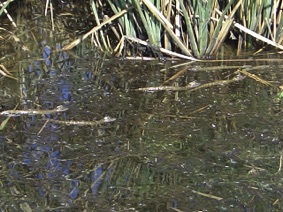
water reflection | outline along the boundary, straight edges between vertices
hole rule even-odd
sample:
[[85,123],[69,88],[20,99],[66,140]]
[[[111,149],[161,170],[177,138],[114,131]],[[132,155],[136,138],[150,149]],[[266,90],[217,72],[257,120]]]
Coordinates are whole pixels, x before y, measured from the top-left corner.
[[[222,86],[212,86],[194,91],[174,91],[140,92],[135,88],[158,86],[180,70],[168,69],[164,72],[159,71],[165,67],[157,62],[126,62],[115,60],[100,60],[93,63],[90,58],[76,58],[60,53],[52,54],[46,50],[44,54],[47,60],[33,62],[24,72],[22,93],[20,109],[33,108],[39,105],[45,109],[52,109],[59,105],[64,105],[70,109],[62,114],[24,116],[11,118],[5,130],[0,132],[1,152],[0,164],[1,194],[2,210],[21,210],[25,208],[36,210],[83,210],[118,211],[130,210],[145,211],[169,211],[173,208],[183,211],[208,210],[242,210],[255,208],[261,211],[281,208],[281,203],[276,200],[281,198],[281,192],[277,186],[281,181],[281,173],[275,174],[279,165],[279,150],[282,137],[281,128],[280,108],[275,110],[273,100],[276,91],[249,78]],[[176,86],[183,86],[195,80],[201,84],[223,80],[234,75],[236,68],[227,69],[227,66],[237,66],[241,64],[212,64],[191,64],[172,84]],[[98,126],[80,126],[55,123],[45,123],[44,117],[59,120],[92,121],[101,119],[106,116],[117,118],[115,122],[102,124]],[[255,69],[254,73],[269,80],[282,78],[279,66],[271,64],[268,71]],[[35,70],[45,66],[47,70],[42,74],[35,74]]]

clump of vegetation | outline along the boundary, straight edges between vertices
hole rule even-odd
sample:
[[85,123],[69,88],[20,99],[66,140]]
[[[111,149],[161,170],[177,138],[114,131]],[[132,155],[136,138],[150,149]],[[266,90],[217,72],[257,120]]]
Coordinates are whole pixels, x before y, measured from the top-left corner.
[[[109,0],[105,1],[99,0],[80,1],[58,2],[54,5],[52,0],[46,0],[45,6],[42,10],[46,16],[50,18],[53,30],[56,30],[54,23],[60,17],[65,24],[65,17],[69,16],[73,16],[72,20],[80,18],[80,22],[74,22],[76,29],[80,35],[78,38],[63,47],[63,51],[71,49],[89,37],[92,37],[91,42],[101,50],[113,53],[117,56],[153,56],[153,57],[166,55],[194,60],[201,59],[215,55],[224,42],[232,38],[237,45],[238,53],[240,53],[242,48],[251,47],[261,48],[268,44],[282,50],[283,33],[282,2],[278,1],[265,0],[261,1],[244,0],[236,1],[232,0],[226,1],[219,0],[205,1],[194,0],[190,1],[178,0],[171,0],[167,1],[159,0]],[[9,6],[13,0],[9,0],[2,4],[0,12],[1,18],[7,15],[12,25],[16,28],[16,24],[13,20],[13,14],[9,15]],[[22,6],[33,5],[29,7],[43,6],[35,1],[31,0],[17,3]],[[88,27],[81,28],[82,17],[76,16],[75,10],[79,10],[85,15],[85,19],[88,23],[83,24]],[[70,25],[64,25],[68,28]]]

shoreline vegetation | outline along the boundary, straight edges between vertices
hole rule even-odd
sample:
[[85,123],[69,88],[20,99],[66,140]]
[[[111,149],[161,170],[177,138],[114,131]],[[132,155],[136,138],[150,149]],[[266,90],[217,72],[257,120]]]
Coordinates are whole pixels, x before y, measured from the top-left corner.
[[[221,46],[228,43],[237,49],[237,56],[246,49],[254,49],[258,52],[267,47],[277,50],[283,50],[283,21],[282,14],[283,4],[282,0],[273,1],[269,0],[258,1],[246,0],[217,0],[205,1],[194,0],[190,1],[178,0],[111,0],[63,1],[44,0],[39,2],[34,0],[24,1],[8,0],[0,4],[0,19],[7,20],[5,26],[0,26],[0,39],[6,39],[8,34],[14,45],[20,44],[23,50],[28,52],[28,48],[20,36],[14,33],[18,28],[18,19],[25,19],[26,14],[33,20],[47,21],[52,31],[61,30],[63,26],[66,30],[77,32],[72,41],[65,44],[59,51],[65,51],[70,50],[84,42],[89,42],[99,50],[115,56],[125,58],[130,57],[145,58],[172,58],[199,61],[215,58]],[[1,74],[11,75],[7,70],[2,70]],[[0,56],[4,60],[3,55]]]

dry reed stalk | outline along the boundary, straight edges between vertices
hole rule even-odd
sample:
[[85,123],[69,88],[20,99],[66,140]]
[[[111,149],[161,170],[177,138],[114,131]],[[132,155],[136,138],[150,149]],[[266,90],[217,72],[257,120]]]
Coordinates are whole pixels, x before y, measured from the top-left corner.
[[14,22],[12,17],[10,15],[6,9],[7,7],[13,0],[9,0],[5,2],[4,3],[3,5],[0,1],[0,7],[2,7],[0,11],[0,16],[1,16],[3,12],[4,10],[4,12],[14,27],[17,28],[17,26],[15,22]]
[[90,35],[100,29],[105,25],[110,23],[116,19],[120,17],[129,11],[133,9],[133,7],[128,7],[128,8],[123,10],[117,14],[116,14],[108,19],[102,22],[100,25],[96,26],[93,28],[88,32],[82,36],[82,37],[75,40],[69,44],[63,47],[61,50],[62,51],[70,50],[71,49],[78,45],[80,43]]

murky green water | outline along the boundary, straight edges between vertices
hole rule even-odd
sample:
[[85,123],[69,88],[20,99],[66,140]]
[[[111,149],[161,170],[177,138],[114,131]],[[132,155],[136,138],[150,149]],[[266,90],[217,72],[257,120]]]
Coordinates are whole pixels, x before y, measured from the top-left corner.
[[[281,105],[272,101],[276,95],[275,89],[247,77],[243,80],[222,86],[216,85],[194,91],[136,91],[137,88],[159,86],[166,80],[185,67],[162,70],[166,65],[158,62],[138,62],[94,59],[91,53],[82,59],[75,59],[68,54],[57,53],[45,61],[21,62],[21,71],[18,82],[1,79],[2,110],[12,108],[19,102],[18,109],[36,108],[39,104],[41,109],[52,109],[61,104],[69,108],[66,112],[58,114],[12,117],[4,130],[0,131],[1,155],[0,190],[1,210],[6,211],[84,211],[267,211],[282,210],[282,171],[278,173],[282,140],[283,138]],[[183,86],[194,80],[202,84],[232,78],[236,70],[233,66],[243,66],[243,63],[194,63],[186,66],[186,71],[174,81],[174,85]],[[282,83],[282,65],[268,62],[250,63],[254,68],[251,72],[277,86]],[[85,126],[67,125],[50,122],[46,124],[44,118],[60,120],[92,121],[101,119],[106,116],[116,118],[115,122],[107,123],[97,126]],[[176,64],[168,61],[167,68]],[[1,116],[0,121],[4,121],[5,117]],[[264,69],[260,65],[267,65]],[[45,71],[39,67],[46,67]]]
[[[274,100],[278,91],[277,87],[283,83],[283,62],[264,60],[260,61],[224,62],[182,64],[182,62],[123,61],[116,59],[106,59],[84,43],[72,52],[55,52],[59,48],[75,39],[68,37],[61,20],[67,17],[55,19],[55,31],[50,30],[51,24],[46,21],[41,10],[38,16],[29,21],[29,15],[18,13],[18,27],[15,31],[21,42],[16,43],[10,35],[1,40],[0,46],[14,46],[10,49],[1,49],[0,61],[18,77],[18,81],[0,78],[0,111],[16,108],[22,110],[32,109],[51,110],[62,104],[69,109],[65,112],[45,115],[11,117],[6,126],[0,133],[0,211],[185,211],[282,211],[282,172],[280,166],[283,135],[282,130],[283,108],[280,102]],[[192,91],[189,88],[181,91],[141,91],[135,89],[159,86],[179,72],[179,76],[164,85],[184,87],[194,81],[203,84],[230,80],[237,75],[236,70],[245,68],[251,73],[272,84],[268,86],[250,77],[238,81],[208,86]],[[108,116],[116,119],[116,121],[95,126],[66,125],[54,122],[46,122],[46,119],[65,121],[96,121]],[[0,116],[0,123],[8,119],[4,116]],[[24,51],[24,44],[29,50]]]

